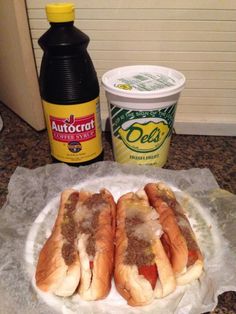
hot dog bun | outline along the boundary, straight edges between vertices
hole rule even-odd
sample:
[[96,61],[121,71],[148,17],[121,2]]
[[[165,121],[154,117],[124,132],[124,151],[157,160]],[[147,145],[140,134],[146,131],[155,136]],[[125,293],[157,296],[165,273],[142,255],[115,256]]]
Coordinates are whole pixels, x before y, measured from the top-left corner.
[[203,257],[199,247],[194,233],[181,205],[177,202],[176,198],[172,190],[162,182],[158,183],[150,183],[145,186],[144,190],[146,191],[150,204],[156,209],[160,216],[160,222],[163,228],[164,233],[161,239],[169,257],[174,271],[176,275],[177,284],[182,285],[189,283],[196,279],[201,275],[203,268]]
[[[117,204],[117,224],[115,241],[116,245],[114,278],[116,287],[119,292],[127,301],[129,305],[136,306],[144,305],[150,303],[155,298],[163,297],[170,293],[174,290],[176,285],[174,275],[169,261],[159,238],[161,233],[161,229],[157,219],[157,214],[149,205],[146,194],[142,191],[137,193],[128,193],[120,197]],[[151,272],[153,272],[154,268],[157,268],[158,278],[146,279],[152,276]],[[146,273],[140,274],[143,267]]]
[[69,189],[64,191],[61,195],[60,206],[57,218],[50,237],[47,240],[40,252],[38,261],[36,269],[36,273],[35,278],[37,287],[45,292],[51,292],[59,296],[69,296],[73,294],[77,287],[80,279],[80,261],[79,256],[77,252],[75,254],[75,258],[74,262],[70,265],[66,264],[62,255],[63,240],[63,236],[61,232],[61,226],[63,221],[63,217],[65,212],[65,204],[68,198],[75,190]]
[[36,280],[36,285],[43,291],[49,291],[60,296],[68,296],[73,294],[77,290],[82,298],[86,300],[94,300],[103,298],[108,294],[111,284],[111,277],[113,269],[113,243],[115,215],[115,203],[113,198],[109,191],[104,189],[97,193],[92,193],[85,191],[76,191],[71,189],[62,192],[59,212],[52,233],[40,252],[35,276]]
[[78,290],[81,297],[86,300],[98,300],[106,297],[110,290],[111,286],[111,277],[113,273],[114,251],[115,216],[116,205],[112,196],[108,190],[102,189],[98,198],[90,203],[89,209],[95,213],[99,210],[100,212],[98,219],[97,227],[94,234],[95,240],[95,255],[93,258],[93,266],[91,270],[90,265],[90,257],[86,251],[87,239],[87,234],[82,233],[78,241],[78,248],[80,256],[81,266],[81,278]]

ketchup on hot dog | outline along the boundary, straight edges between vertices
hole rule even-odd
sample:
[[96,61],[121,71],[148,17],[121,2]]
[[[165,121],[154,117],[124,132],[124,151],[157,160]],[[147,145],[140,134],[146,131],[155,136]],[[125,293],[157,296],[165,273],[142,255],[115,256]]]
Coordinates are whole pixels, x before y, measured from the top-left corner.
[[138,270],[139,274],[144,276],[150,283],[153,289],[155,288],[156,282],[158,278],[158,273],[157,269],[156,264],[151,264],[153,265],[143,265],[138,267]]
[[146,224],[146,223],[142,216],[138,215],[133,215],[132,218],[126,218],[126,233],[128,240],[128,245],[126,250],[125,263],[131,265],[136,265],[138,268],[139,275],[143,275],[150,283],[153,289],[155,288],[158,277],[158,273],[156,265],[154,262],[155,255],[152,251],[151,239],[146,238],[142,238],[138,231],[137,233],[137,227],[140,230],[146,232],[142,228],[142,224]]

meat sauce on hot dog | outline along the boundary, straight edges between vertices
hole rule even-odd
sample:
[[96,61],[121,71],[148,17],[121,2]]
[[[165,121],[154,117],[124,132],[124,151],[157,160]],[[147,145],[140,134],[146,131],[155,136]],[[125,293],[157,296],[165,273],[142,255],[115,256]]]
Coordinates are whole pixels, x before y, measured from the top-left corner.
[[149,205],[146,195],[144,191],[140,191],[136,193],[128,193],[120,197],[117,204],[117,219],[115,261],[115,270],[114,274],[116,287],[122,296],[126,299],[129,304],[134,306],[148,304],[155,298],[163,297],[172,292],[175,288],[175,280],[171,266],[159,239],[162,233],[162,229],[159,223],[157,211]]
[[[65,211],[61,228],[61,232],[64,238],[64,243],[62,249],[62,255],[65,261],[66,265],[71,265],[74,261],[77,253],[76,240],[79,234],[87,234],[87,243],[86,250],[87,254],[91,257],[91,267],[93,264],[93,259],[95,255],[95,238],[96,232],[99,222],[99,216],[101,212],[102,206],[106,206],[108,205],[107,201],[103,198],[102,194],[93,194],[80,205],[83,208],[78,216],[76,221],[74,215],[76,208],[77,203],[79,200],[79,192],[73,192],[69,197],[65,204]],[[83,214],[81,213],[83,210]]]
[[72,192],[74,193],[70,194],[65,204],[65,212],[63,216],[63,219],[61,227],[61,234],[62,234],[64,238],[64,242],[62,248],[62,256],[64,260],[66,265],[72,265],[76,258],[77,252],[76,242],[77,236],[77,225],[74,219],[74,213],[76,209],[76,205],[79,200],[79,193],[77,192]]
[[155,255],[152,250],[152,246],[151,239],[147,240],[142,238],[135,235],[135,228],[137,231],[137,228],[142,229],[142,224],[145,224],[145,219],[137,215],[131,218],[126,218],[125,223],[125,229],[128,240],[128,244],[126,253],[124,263],[128,265],[137,265],[139,274],[144,276],[151,284],[154,290],[158,276],[156,264],[154,263]]
[[[187,266],[191,266],[198,259],[198,255],[196,253],[199,249],[199,248],[195,240],[193,239],[191,227],[189,222],[187,218],[179,204],[174,196],[169,193],[166,193],[165,190],[158,189],[157,194],[160,199],[167,204],[169,208],[174,215],[177,223],[186,241],[187,246],[188,250],[188,257]],[[171,248],[167,244],[165,247],[167,250]],[[163,239],[163,242],[165,242],[165,239]],[[170,252],[167,254],[170,255]],[[161,212],[161,208],[159,211]],[[162,238],[164,238],[163,235]],[[167,208],[166,211],[168,210]]]
[[[96,251],[96,233],[98,229],[99,225],[99,217],[104,207],[109,206],[109,201],[104,198],[103,194],[99,193],[95,193],[88,198],[81,206],[80,212],[77,216],[77,234],[85,234],[87,239],[86,242],[86,251],[90,259],[90,268],[93,269],[93,262]],[[113,228],[113,219],[111,219],[110,222],[111,227]]]
[[159,214],[160,222],[163,228],[164,233],[161,238],[162,243],[168,256],[172,263],[173,268],[176,274],[178,284],[186,284],[196,279],[201,275],[203,268],[203,256],[197,243],[196,238],[189,221],[180,204],[177,200],[173,191],[168,186],[161,182],[159,183],[149,183],[144,188],[147,194],[150,204],[156,209]]
[[[113,270],[114,235],[115,217],[115,204],[112,194],[107,190],[103,189],[98,193],[93,193],[85,191],[77,191],[72,189],[62,191],[60,205],[56,221],[50,237],[48,238],[40,252],[35,274],[36,284],[38,288],[46,292],[49,291],[60,296],[71,296],[77,289],[81,297],[86,300],[95,300],[104,298],[109,292],[111,285],[111,278]],[[103,276],[101,276],[101,269]]]

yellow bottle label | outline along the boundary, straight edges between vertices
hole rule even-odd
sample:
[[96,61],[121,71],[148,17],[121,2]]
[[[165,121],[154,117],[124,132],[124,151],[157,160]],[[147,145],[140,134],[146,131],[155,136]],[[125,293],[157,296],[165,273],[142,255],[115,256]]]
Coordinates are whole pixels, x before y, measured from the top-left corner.
[[92,100],[92,101],[80,104],[66,105],[59,105],[43,101],[44,111],[46,121],[52,156],[61,161],[69,163],[80,163],[92,160],[102,153],[101,127],[99,98]]

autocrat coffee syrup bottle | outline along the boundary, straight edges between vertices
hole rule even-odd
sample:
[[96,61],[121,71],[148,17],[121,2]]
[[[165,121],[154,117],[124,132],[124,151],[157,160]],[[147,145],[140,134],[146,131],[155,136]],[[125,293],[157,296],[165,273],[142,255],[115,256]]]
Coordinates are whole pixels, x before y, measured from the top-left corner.
[[46,5],[46,12],[50,27],[47,32],[40,37],[38,43],[44,52],[41,65],[40,74],[40,87],[51,150],[51,154],[54,160],[77,166],[87,164],[101,160],[103,156],[101,133],[100,106],[99,99],[99,85],[96,73],[90,57],[87,51],[87,47],[89,42],[89,37],[74,26],[74,5],[70,3],[55,3]]

